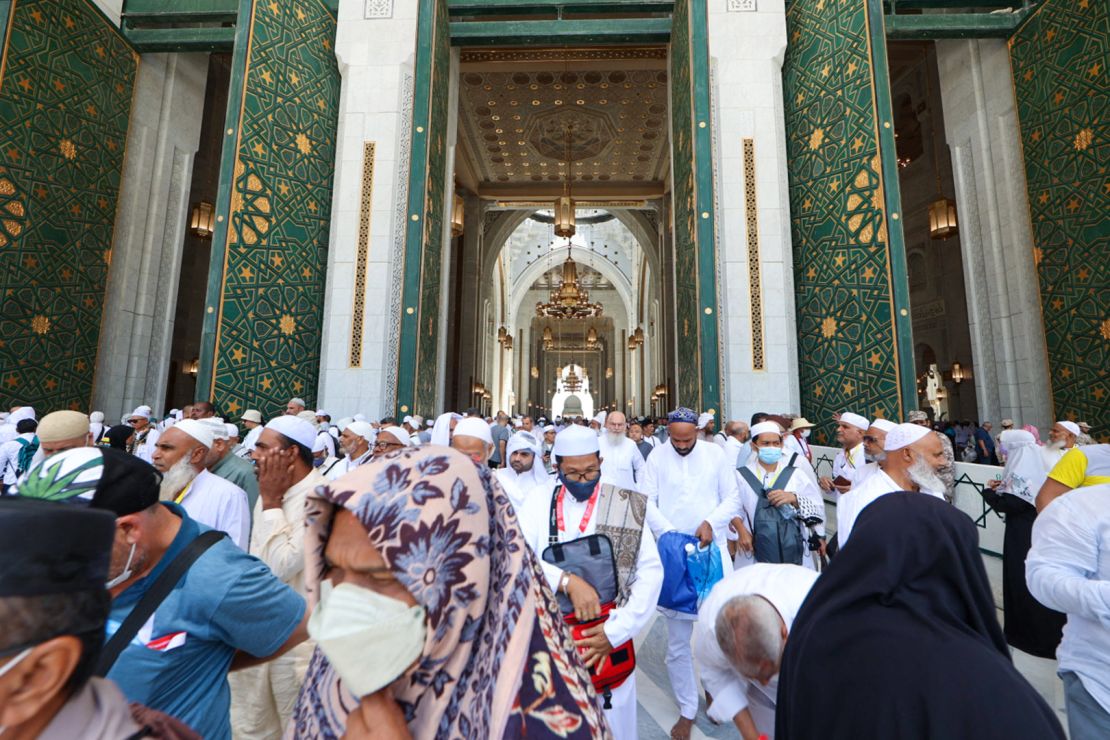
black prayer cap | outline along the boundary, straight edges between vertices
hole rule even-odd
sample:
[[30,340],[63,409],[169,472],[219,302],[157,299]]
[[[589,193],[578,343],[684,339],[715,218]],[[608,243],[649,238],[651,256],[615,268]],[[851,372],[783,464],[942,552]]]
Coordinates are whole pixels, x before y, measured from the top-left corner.
[[4,555],[0,559],[0,598],[37,596],[103,590],[107,581],[115,532],[115,517],[109,512],[59,503],[6,496],[0,498],[0,542],[4,542]]
[[119,517],[142,511],[158,502],[162,475],[147,462],[119,450],[101,447],[82,447],[65,451],[49,457],[33,468],[11,493],[20,497],[72,503],[82,503],[93,508],[107,510]]

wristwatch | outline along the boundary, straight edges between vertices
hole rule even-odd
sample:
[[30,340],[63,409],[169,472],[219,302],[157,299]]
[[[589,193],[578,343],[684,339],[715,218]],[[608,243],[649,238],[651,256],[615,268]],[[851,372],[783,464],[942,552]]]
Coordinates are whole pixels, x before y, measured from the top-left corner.
[[567,594],[567,587],[569,583],[570,574],[564,572],[561,577],[557,590]]

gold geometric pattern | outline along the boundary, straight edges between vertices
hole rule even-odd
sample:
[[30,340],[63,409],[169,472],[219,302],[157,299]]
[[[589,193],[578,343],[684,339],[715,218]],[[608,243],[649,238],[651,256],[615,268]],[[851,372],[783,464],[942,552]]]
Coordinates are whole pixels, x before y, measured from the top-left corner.
[[743,155],[745,190],[745,218],[747,239],[752,342],[752,362],[753,370],[765,370],[762,297],[758,213],[756,190],[756,176],[754,150],[754,139],[746,137],[743,141]]
[[368,141],[363,145],[363,165],[359,225],[355,271],[353,304],[348,366],[352,368],[361,367],[364,330],[366,284],[371,221],[374,166],[376,143]]

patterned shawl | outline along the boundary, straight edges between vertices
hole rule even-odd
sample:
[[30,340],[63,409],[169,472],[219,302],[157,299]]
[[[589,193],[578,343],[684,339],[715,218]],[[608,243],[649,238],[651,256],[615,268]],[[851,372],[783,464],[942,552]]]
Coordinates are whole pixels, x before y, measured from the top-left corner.
[[[306,581],[309,603],[315,605],[324,566],[323,556],[336,506],[343,506],[356,515],[398,579],[427,610],[428,628],[425,650],[416,667],[395,681],[391,687],[415,738],[491,738],[529,735],[574,738],[611,737],[587,672],[581,664],[552,594],[521,532],[509,500],[488,470],[474,465],[467,457],[449,448],[430,446],[400,450],[372,461],[316,491],[307,501]],[[357,704],[318,648],[307,673],[287,738],[338,738],[343,734],[347,717]]]

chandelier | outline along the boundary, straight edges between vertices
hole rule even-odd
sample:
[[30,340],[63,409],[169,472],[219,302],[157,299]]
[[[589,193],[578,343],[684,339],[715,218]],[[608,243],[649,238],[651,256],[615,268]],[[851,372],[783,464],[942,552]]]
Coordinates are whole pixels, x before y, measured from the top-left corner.
[[550,293],[550,299],[548,303],[536,302],[536,316],[560,319],[580,319],[601,316],[604,307],[599,303],[590,303],[588,292],[580,287],[576,267],[568,249],[568,257],[563,266],[562,283],[558,289]]
[[571,393],[574,393],[581,390],[582,382],[572,367],[565,379],[563,381],[564,390]]

